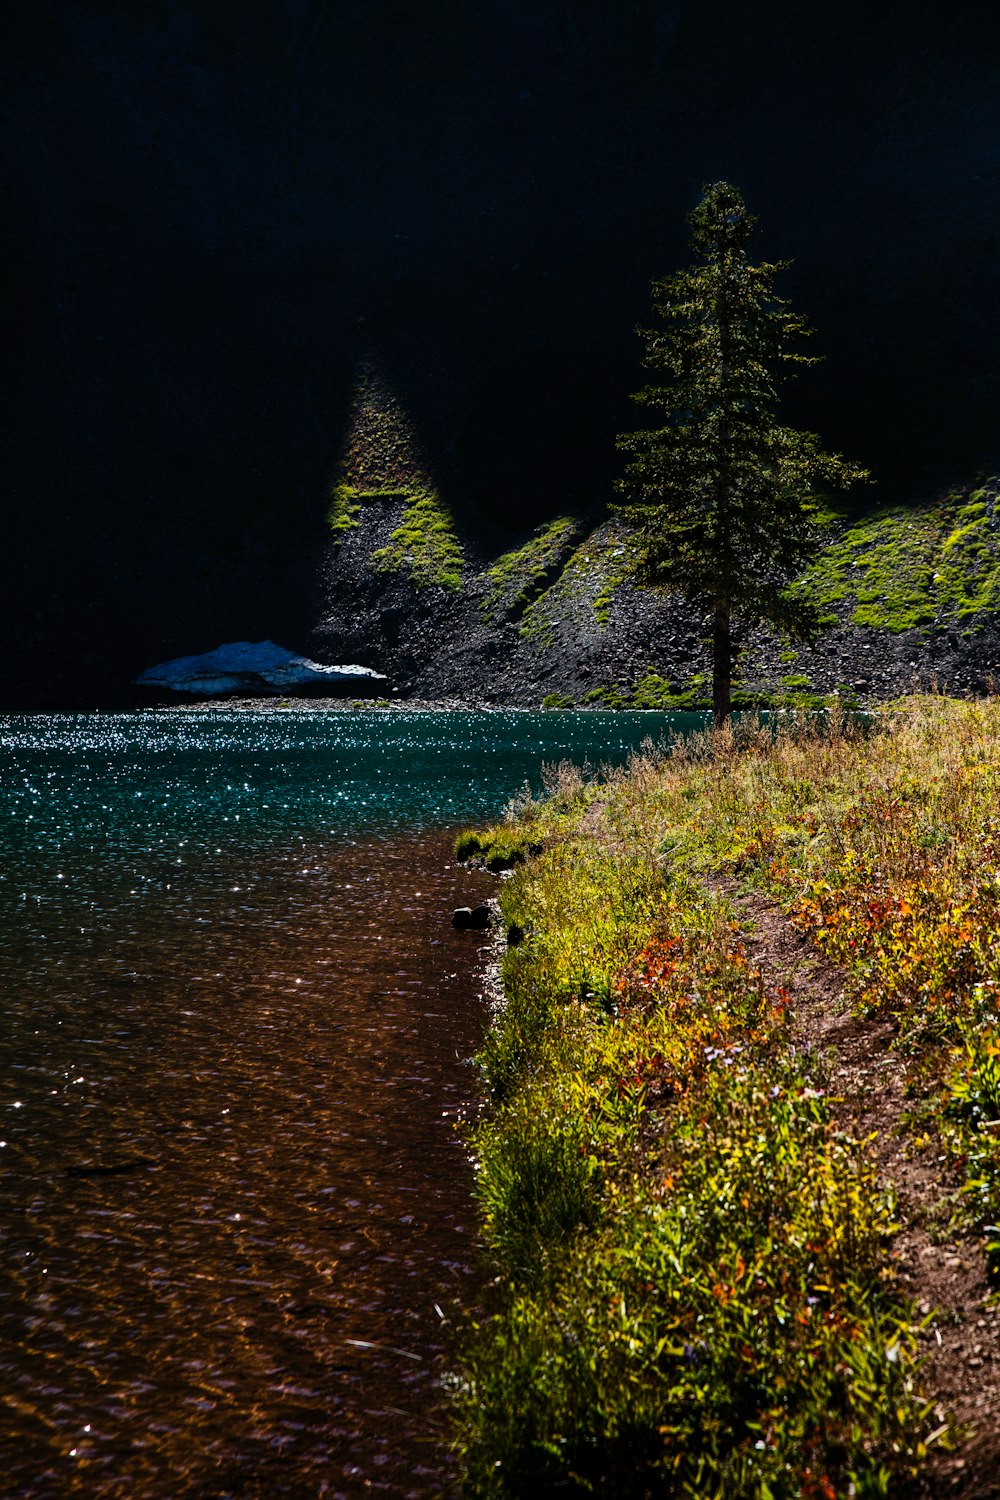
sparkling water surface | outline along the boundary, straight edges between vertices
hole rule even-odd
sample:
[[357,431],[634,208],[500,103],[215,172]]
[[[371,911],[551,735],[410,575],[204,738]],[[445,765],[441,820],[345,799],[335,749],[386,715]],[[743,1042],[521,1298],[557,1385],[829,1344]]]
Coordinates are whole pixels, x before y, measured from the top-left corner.
[[457,825],[496,816],[526,781],[538,788],[543,762],[621,763],[643,740],[694,722],[660,715],[218,710],[0,718],[0,990],[0,1447],[6,1496],[241,1497],[450,1493],[454,1485],[441,1380],[456,1314],[476,1296],[475,1222],[469,1166],[454,1122],[476,1094],[468,1059],[483,1033],[486,939],[450,928],[450,910],[493,893],[493,878],[455,867],[450,850]]

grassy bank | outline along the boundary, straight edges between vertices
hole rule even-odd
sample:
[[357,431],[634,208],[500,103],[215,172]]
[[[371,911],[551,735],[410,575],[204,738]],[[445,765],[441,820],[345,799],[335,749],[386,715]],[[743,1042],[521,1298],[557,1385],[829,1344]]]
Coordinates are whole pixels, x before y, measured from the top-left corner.
[[932,1147],[943,1177],[928,1216],[974,1238],[978,1254],[996,1256],[993,1225],[1000,1211],[1000,705],[926,700],[890,714],[864,736],[841,725],[705,738],[668,756],[651,751],[598,786],[563,768],[543,801],[520,806],[494,835],[504,848],[542,846],[501,885],[502,916],[518,942],[503,957],[504,1001],[480,1057],[492,1105],[473,1138],[486,1239],[496,1267],[495,1307],[469,1338],[457,1398],[470,1492],[487,1496],[557,1492],[770,1497],[897,1494],[919,1474],[948,1426],[921,1395],[915,1354],[920,1316],[900,1293],[893,1250],[897,1214],[891,1182],[879,1181],[871,1140],[853,1138],[830,1095],[828,1059],[798,1044],[787,993],[751,963],[720,879],[754,884],[781,905],[796,928],[843,967],[855,1008],[893,1020],[896,1056],[909,1071],[913,1149]]

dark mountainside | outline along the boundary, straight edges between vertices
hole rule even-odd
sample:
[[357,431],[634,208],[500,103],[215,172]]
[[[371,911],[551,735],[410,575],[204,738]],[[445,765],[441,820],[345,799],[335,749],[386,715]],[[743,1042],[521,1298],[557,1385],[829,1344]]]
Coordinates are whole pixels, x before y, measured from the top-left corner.
[[[325,518],[342,463],[361,371],[369,368],[407,414],[424,457],[422,479],[454,516],[471,575],[562,513],[598,519],[620,467],[613,436],[636,420],[626,394],[641,382],[635,324],[647,315],[649,279],[687,261],[685,216],[706,179],[732,179],[760,218],[759,254],[796,257],[782,289],[816,326],[825,364],[799,381],[786,414],[877,473],[881,503],[918,502],[994,468],[1000,455],[998,220],[1000,216],[1000,26],[993,5],[728,3],[487,0],[478,5],[297,1],[14,0],[1,21],[6,210],[2,252],[9,356],[2,595],[7,606],[0,697],[11,707],[122,702],[129,678],[150,663],[240,638],[263,639],[393,670],[406,691],[533,701],[555,690],[580,699],[594,684],[639,680],[650,665],[683,688],[697,672],[700,623],[682,611],[664,636],[654,603],[595,582],[587,619],[522,620],[530,600],[489,603],[498,581],[413,590],[399,571],[372,572],[367,561],[400,522],[400,498],[369,501],[336,555]],[[971,687],[992,658],[935,615],[933,649],[897,634],[900,675],[928,662]],[[774,647],[774,665],[818,688],[881,682],[855,661],[793,671]],[[556,579],[567,537],[549,537],[540,572]]]

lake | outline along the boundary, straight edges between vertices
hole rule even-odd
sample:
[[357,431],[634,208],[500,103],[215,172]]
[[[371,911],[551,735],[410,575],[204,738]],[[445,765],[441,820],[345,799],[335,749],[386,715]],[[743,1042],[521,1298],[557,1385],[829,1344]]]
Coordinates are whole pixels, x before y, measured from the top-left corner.
[[459,825],[494,818],[526,782],[538,789],[543,762],[621,763],[644,738],[696,723],[694,715],[180,709],[174,712],[0,717],[0,983],[3,1019],[0,1041],[0,1441],[5,1495],[40,1497],[315,1497],[382,1493],[423,1499],[455,1489],[442,1382],[456,1322],[477,1298],[476,1217],[458,1120],[477,1098],[472,1055],[484,1031],[488,939],[450,927],[451,910],[492,894],[494,878],[455,866],[451,846]]

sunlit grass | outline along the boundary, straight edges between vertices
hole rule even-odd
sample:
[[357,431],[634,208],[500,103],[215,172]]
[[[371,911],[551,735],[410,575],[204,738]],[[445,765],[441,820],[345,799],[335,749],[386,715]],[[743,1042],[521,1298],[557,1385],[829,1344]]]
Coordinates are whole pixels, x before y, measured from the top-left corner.
[[503,917],[525,937],[502,963],[506,999],[480,1057],[493,1105],[473,1137],[486,1239],[498,1273],[497,1307],[469,1339],[457,1397],[471,1494],[512,1495],[559,1492],[745,1497],[879,1495],[922,1464],[929,1412],[917,1393],[914,1315],[893,1290],[894,1205],[864,1146],[839,1129],[826,1094],[823,1062],[789,1047],[786,994],[768,988],[740,945],[727,904],[705,887],[704,876],[720,869],[764,885],[847,971],[854,1002],[898,1017],[901,1045],[929,1060],[946,1142],[967,1168],[966,1223],[996,1222],[1000,1052],[997,1042],[997,857],[1000,706],[926,701],[889,713],[872,729],[826,714],[822,726],[789,717],[781,732],[752,725],[694,739],[669,756],[648,753],[595,786],[562,771],[548,803],[522,803],[491,837],[530,837],[543,851],[502,884]]

